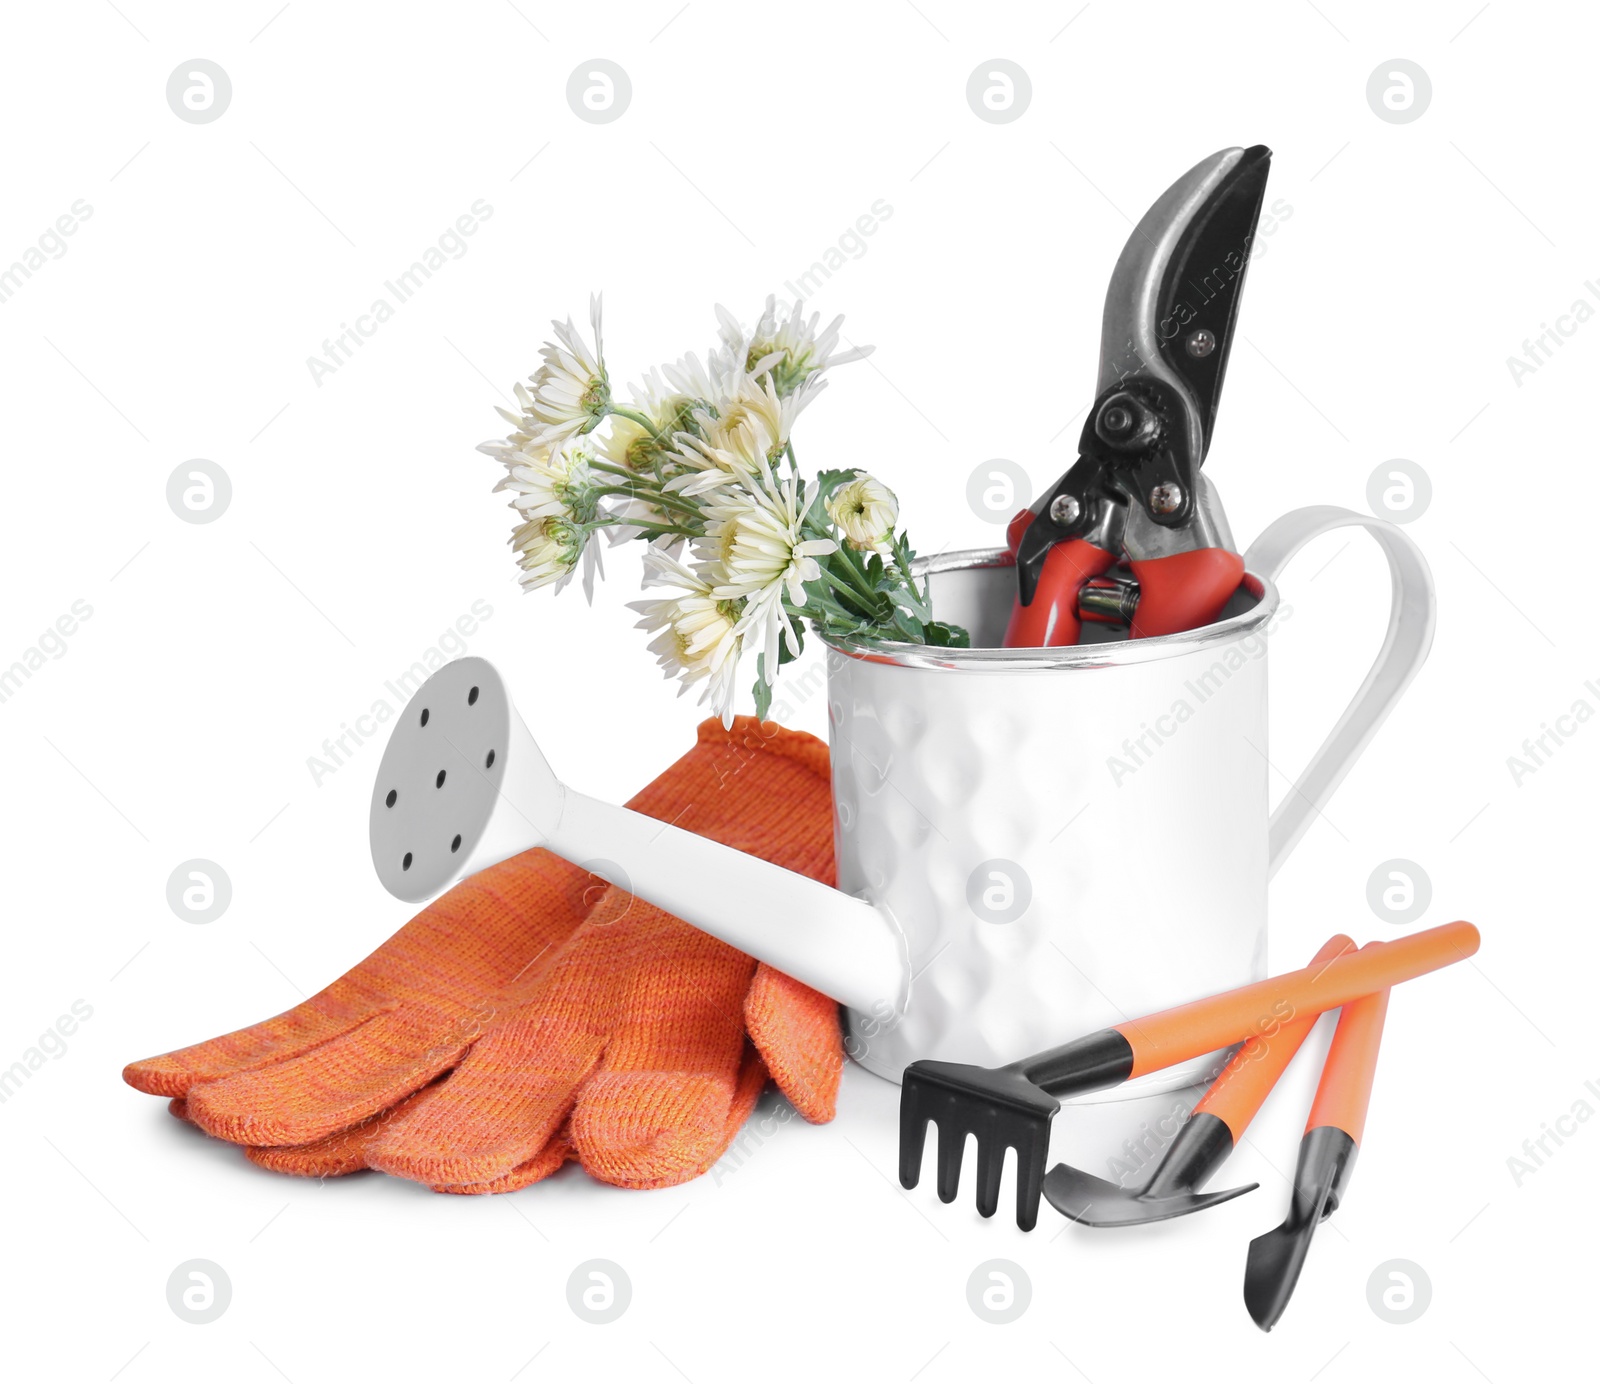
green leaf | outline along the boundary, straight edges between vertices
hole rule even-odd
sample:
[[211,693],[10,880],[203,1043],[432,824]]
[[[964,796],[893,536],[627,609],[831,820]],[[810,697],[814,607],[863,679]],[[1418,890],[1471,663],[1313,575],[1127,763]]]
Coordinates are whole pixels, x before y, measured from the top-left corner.
[[817,494],[818,499],[825,499],[832,494],[834,490],[854,479],[858,473],[855,469],[844,469],[840,470],[830,470],[819,472],[816,478]]
[[757,678],[754,687],[755,712],[758,720],[766,721],[772,700],[772,688],[766,677],[764,666],[765,653],[757,655]]
[[[795,660],[804,649],[804,633],[805,627],[803,622],[795,621],[795,643],[792,648],[786,636],[779,641],[778,668]],[[764,659],[764,653],[757,658]]]
[[970,648],[970,635],[964,627],[939,621],[929,621],[924,626],[925,641],[929,646],[959,648]]
[[923,624],[915,615],[897,607],[894,611],[892,621],[893,629],[898,636],[906,641],[920,643],[925,642]]

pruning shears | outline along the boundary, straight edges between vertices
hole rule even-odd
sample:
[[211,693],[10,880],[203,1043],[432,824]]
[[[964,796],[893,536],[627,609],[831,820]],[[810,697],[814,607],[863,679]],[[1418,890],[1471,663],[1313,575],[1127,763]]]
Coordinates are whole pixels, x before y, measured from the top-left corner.
[[1131,639],[1189,630],[1216,620],[1242,580],[1243,567],[1215,489],[1200,472],[1207,454],[1270,166],[1269,148],[1225,149],[1201,161],[1168,189],[1139,221],[1116,264],[1104,304],[1098,393],[1079,440],[1079,459],[1057,483],[1011,521],[1007,536],[1017,564],[1018,596],[1003,643],[1016,648],[1078,644],[1084,620],[1125,624]]

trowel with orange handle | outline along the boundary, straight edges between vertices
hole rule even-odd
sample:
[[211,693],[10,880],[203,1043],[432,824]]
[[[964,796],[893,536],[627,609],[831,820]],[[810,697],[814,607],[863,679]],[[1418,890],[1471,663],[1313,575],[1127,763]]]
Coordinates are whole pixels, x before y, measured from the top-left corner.
[[[1269,1332],[1284,1312],[1299,1277],[1317,1225],[1337,1208],[1350,1179],[1364,1128],[1390,993],[1386,988],[1343,1005],[1300,1147],[1288,1216],[1280,1226],[1251,1241],[1244,1280],[1244,1300],[1254,1322]],[[1364,955],[1380,944],[1371,944],[1360,953]]]
[[[907,1189],[918,1185],[928,1124],[938,1126],[937,1192],[943,1202],[955,1200],[967,1135],[977,1137],[977,1203],[981,1215],[992,1215],[997,1208],[1004,1153],[1008,1145],[1017,1151],[1017,1224],[1026,1231],[1036,1224],[1052,1119],[1063,1098],[1112,1087],[1146,1073],[1197,1059],[1296,1018],[1326,1012],[1476,954],[1481,938],[1472,923],[1457,921],[1190,1003],[1105,1029],[998,1069],[928,1059],[911,1063],[904,1072],[901,1101],[900,1180]],[[1318,1143],[1336,1143],[1326,1135]]]
[[[1127,1226],[1169,1219],[1220,1204],[1257,1188],[1254,1183],[1211,1193],[1200,1190],[1230,1154],[1317,1022],[1317,1014],[1298,1014],[1267,1032],[1253,1036],[1235,1053],[1162,1154],[1152,1174],[1137,1188],[1127,1188],[1065,1164],[1057,1164],[1044,1178],[1043,1195],[1065,1217],[1091,1227]],[[1352,938],[1335,934],[1313,957],[1314,968],[1356,949]]]

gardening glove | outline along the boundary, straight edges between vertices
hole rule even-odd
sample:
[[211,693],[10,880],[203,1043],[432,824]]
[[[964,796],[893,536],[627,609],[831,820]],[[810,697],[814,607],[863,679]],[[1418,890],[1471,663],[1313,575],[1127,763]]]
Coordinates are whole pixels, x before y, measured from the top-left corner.
[[[551,1140],[602,1181],[637,1189],[677,1184],[703,1173],[723,1154],[752,1109],[770,1071],[800,1114],[817,1123],[832,1117],[844,1055],[835,1003],[662,911],[613,888],[545,970],[535,995],[488,1032],[446,1082],[383,1125],[367,1148],[368,1165],[451,1192],[505,1192],[539,1179],[559,1166]],[[832,818],[825,746],[815,739],[742,717],[728,733],[715,721],[701,727],[700,743],[724,746],[699,783],[657,814],[697,832],[829,884],[833,883]]]
[[[482,871],[441,896],[358,966],[311,999],[278,1017],[205,1043],[130,1065],[123,1077],[140,1091],[173,1097],[173,1113],[190,1118],[217,1137],[251,1145],[300,1145],[334,1136],[390,1110],[455,1065],[474,1040],[510,1005],[530,994],[558,944],[572,933],[609,886],[552,853],[535,849]],[[699,746],[629,804],[643,813],[669,803],[682,810],[675,782],[686,775],[699,784],[693,761],[717,753]],[[186,1099],[198,1085],[209,1089],[196,1103]]]
[[[694,1177],[716,1161],[746,1119],[770,1072],[796,1109],[813,1123],[831,1119],[844,1055],[834,1002],[618,889],[610,889],[542,972],[529,995],[492,1026],[454,1073],[380,1117],[303,1147],[251,1148],[251,1160],[281,1171],[324,1177],[370,1165],[452,1192],[508,1191],[546,1176],[575,1155],[601,1180],[632,1187],[664,1186]],[[702,726],[696,749],[632,804],[640,810],[829,883],[834,880],[826,747],[813,738],[740,717],[730,732],[713,720]],[[261,1093],[223,1083],[196,1102],[201,1125],[252,1118],[247,1105]]]
[[137,1090],[173,1098],[173,1114],[194,1118],[191,1097],[199,1089],[229,1081],[250,1083],[284,1096],[235,1117],[202,1122],[209,1133],[239,1143],[302,1143],[328,1135],[385,1110],[453,1067],[497,1013],[496,998],[519,984],[530,990],[538,973],[603,893],[593,875],[540,848],[496,864],[455,886],[428,906],[358,965],[316,995],[282,1015],[191,1047],[130,1064],[122,1075]]
[[[504,1175],[472,1184],[449,1184],[434,1179],[464,1175],[456,1166],[417,1155],[417,1142],[428,1134],[422,1109],[448,1092],[453,1073],[381,1115],[308,1146],[246,1148],[250,1160],[273,1171],[324,1179],[374,1166],[427,1182],[437,1191],[472,1194],[514,1190],[548,1176],[578,1154],[571,1126],[582,1129],[583,1161],[596,1178],[629,1188],[672,1185],[708,1171],[738,1134],[770,1075],[794,1108],[812,1123],[826,1123],[834,1114],[843,1053],[835,1002],[764,964],[756,965],[742,1005],[742,1025],[754,1049],[744,1046],[743,1032],[707,1001],[713,993],[725,998],[748,968],[736,963],[696,996],[692,968],[651,985],[635,972],[634,995],[653,989],[656,1003],[618,1034],[567,1123],[530,1157],[522,1158]],[[477,1095],[445,1120],[447,1148],[500,1135],[496,1113],[471,1108],[484,1100],[481,1071],[468,1075]],[[515,1062],[522,1059],[520,1034],[491,1032],[482,1061]],[[733,949],[671,919],[685,933],[659,940],[696,949],[703,938],[712,953]],[[608,910],[643,907],[624,896],[605,905]],[[729,1084],[730,1046],[740,1050],[735,1081]],[[379,1144],[395,1152],[392,1164],[373,1160]],[[514,1146],[520,1156],[538,1136],[530,1130]],[[570,1070],[547,1083],[556,1089],[575,1082]],[[703,970],[717,971],[722,957],[711,956]]]

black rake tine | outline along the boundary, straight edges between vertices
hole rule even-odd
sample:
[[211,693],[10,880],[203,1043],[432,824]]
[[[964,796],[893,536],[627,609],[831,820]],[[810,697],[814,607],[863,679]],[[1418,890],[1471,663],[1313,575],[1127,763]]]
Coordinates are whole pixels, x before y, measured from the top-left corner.
[[1017,1224],[1023,1231],[1030,1231],[1036,1226],[1048,1152],[1048,1134],[1043,1137],[1023,1137],[1017,1143]]
[[977,1207],[980,1215],[986,1218],[992,1217],[997,1210],[1006,1146],[1003,1141],[995,1137],[980,1139],[977,1157]]
[[967,1132],[948,1123],[939,1125],[937,1164],[937,1195],[941,1201],[948,1204],[954,1201],[958,1193],[961,1169]]
[[901,1185],[908,1190],[918,1186],[927,1132],[931,1120],[918,1109],[918,1101],[902,1101],[899,1159],[899,1174]]

